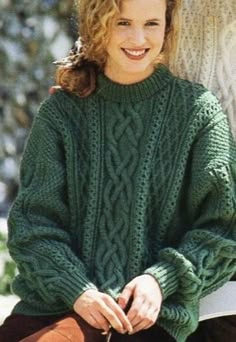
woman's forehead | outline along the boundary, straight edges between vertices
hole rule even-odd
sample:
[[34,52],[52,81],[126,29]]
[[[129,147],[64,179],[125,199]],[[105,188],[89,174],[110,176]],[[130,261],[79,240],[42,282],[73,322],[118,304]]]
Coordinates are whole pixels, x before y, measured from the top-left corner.
[[166,8],[166,0],[122,0],[121,2],[120,11],[120,15],[123,16],[129,16],[132,20],[132,18],[145,17],[152,17],[161,16],[165,14]]

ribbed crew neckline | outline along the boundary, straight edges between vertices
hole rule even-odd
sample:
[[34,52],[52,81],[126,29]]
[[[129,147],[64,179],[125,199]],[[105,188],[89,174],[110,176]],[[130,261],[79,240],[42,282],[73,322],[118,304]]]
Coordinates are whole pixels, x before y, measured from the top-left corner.
[[150,97],[165,87],[171,78],[171,73],[165,65],[160,64],[154,71],[150,76],[142,81],[132,84],[127,85],[114,82],[101,72],[98,76],[98,85],[96,93],[105,98],[106,100],[111,101],[121,102],[134,101],[136,102]]

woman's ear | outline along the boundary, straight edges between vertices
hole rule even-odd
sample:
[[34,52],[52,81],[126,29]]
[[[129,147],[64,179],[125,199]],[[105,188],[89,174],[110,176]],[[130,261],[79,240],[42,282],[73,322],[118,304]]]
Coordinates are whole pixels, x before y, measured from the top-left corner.
[[54,94],[55,93],[62,88],[60,87],[62,86],[51,86],[48,91],[50,95]]

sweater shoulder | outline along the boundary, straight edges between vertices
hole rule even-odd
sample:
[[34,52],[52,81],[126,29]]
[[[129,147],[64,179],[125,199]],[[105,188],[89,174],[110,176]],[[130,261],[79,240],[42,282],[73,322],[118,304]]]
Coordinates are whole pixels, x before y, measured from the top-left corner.
[[190,118],[192,122],[197,122],[199,126],[204,126],[210,122],[221,119],[225,119],[226,117],[225,113],[224,113],[220,102],[216,96],[208,89],[201,84],[195,83],[178,77],[174,77],[174,85],[173,94],[174,92],[173,108],[180,108],[181,106],[182,113],[186,113],[186,115]]
[[40,105],[38,112],[36,116],[36,120],[38,118],[46,121],[52,124],[61,123],[68,120],[70,116],[75,116],[82,112],[85,104],[86,100],[78,97],[76,95],[60,90],[46,98]]
[[218,99],[215,94],[214,94],[207,88],[201,84],[199,83],[192,82],[188,80],[177,77],[175,77],[175,81],[176,93],[182,97],[183,98],[187,99],[189,103],[191,103],[196,106],[199,110],[203,108],[204,106],[209,105],[217,105],[218,109],[222,109],[221,105]]

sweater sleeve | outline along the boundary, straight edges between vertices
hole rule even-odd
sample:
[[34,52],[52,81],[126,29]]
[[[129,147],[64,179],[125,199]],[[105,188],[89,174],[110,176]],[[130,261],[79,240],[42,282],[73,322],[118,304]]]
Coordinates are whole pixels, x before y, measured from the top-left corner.
[[[190,156],[190,177],[187,181],[188,187],[185,193],[185,203],[186,213],[189,217],[190,224],[180,242],[176,248],[164,248],[159,253],[159,261],[144,272],[149,273],[156,277],[162,289],[164,298],[162,316],[178,321],[178,307],[183,307],[190,312],[196,303],[196,321],[198,304],[200,298],[217,289],[233,276],[236,270],[236,146],[231,134],[226,116],[222,113],[215,113],[214,117],[200,133],[197,140],[193,144]],[[182,320],[190,319],[187,314]]]
[[9,228],[8,248],[18,267],[20,275],[13,285],[13,290],[27,302],[25,287],[31,292],[36,292],[41,301],[59,308],[70,308],[81,293],[90,288],[96,288],[87,277],[85,268],[83,264],[73,251],[72,236],[70,229],[70,212],[68,202],[68,191],[66,177],[65,155],[62,140],[62,134],[57,128],[57,122],[53,122],[53,113],[55,109],[48,101],[47,106],[47,112],[51,110],[51,119],[46,118],[43,104],[34,122],[27,144],[21,164],[20,188],[16,199],[11,209],[8,222]]

